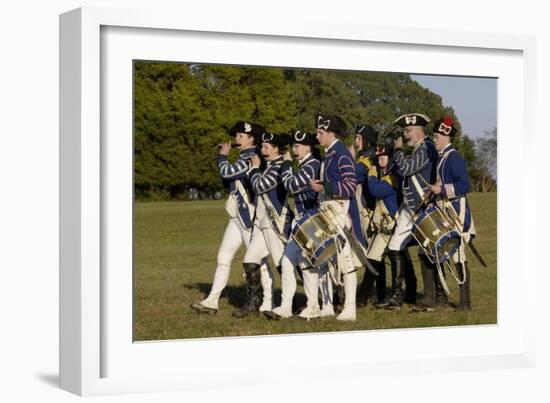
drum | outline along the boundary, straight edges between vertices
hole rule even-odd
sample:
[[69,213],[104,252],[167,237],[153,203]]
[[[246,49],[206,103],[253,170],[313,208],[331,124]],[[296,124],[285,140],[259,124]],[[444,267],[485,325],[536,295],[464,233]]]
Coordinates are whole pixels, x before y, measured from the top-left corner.
[[449,222],[441,211],[438,206],[431,206],[424,211],[415,222],[413,230],[413,234],[418,242],[438,263],[442,263],[454,255],[460,246],[460,234],[456,227]]
[[326,216],[321,213],[314,211],[305,214],[296,224],[292,232],[292,237],[296,242],[302,251],[302,255],[309,261],[312,266],[321,266],[334,257],[337,251],[336,240],[343,241],[343,237],[338,234],[333,226],[327,221]]

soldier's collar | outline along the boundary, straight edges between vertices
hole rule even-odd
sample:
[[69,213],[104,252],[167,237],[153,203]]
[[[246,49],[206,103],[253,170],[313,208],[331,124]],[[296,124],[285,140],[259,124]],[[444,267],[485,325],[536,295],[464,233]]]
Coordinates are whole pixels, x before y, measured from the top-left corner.
[[275,158],[269,161],[267,161],[267,164],[270,165],[283,159],[283,157],[284,156],[280,155]]
[[256,153],[256,146],[251,146],[253,147],[250,147],[240,151],[240,154],[243,154]]
[[298,160],[299,165],[301,165],[306,161],[312,156],[312,153],[311,152],[307,154],[302,158]]
[[418,148],[426,141],[427,137],[425,136],[416,143],[413,148],[413,153]]
[[325,148],[325,152],[327,152],[340,140],[336,139],[335,138],[334,142],[332,142],[329,146]]
[[454,149],[452,143],[448,143],[439,153],[439,155],[442,156],[453,149]]

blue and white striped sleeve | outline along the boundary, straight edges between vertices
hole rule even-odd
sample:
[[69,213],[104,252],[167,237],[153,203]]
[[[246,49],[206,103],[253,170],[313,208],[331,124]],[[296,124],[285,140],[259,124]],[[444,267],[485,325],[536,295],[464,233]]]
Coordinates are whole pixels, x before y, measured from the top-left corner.
[[394,164],[395,164],[400,175],[404,177],[410,176],[422,170],[430,161],[428,152],[427,148],[424,146],[417,150],[410,158],[406,158],[402,150],[395,152],[393,159]]
[[253,189],[256,194],[263,194],[276,187],[278,182],[279,172],[279,167],[269,167],[262,173],[258,168],[254,168],[249,172],[249,176],[251,184]]
[[300,170],[293,175],[288,173],[288,171],[286,171],[281,175],[285,188],[288,192],[292,194],[296,194],[301,192],[310,187],[310,182],[316,178],[318,174],[320,164],[313,161],[309,163],[302,166]]
[[352,198],[355,194],[357,183],[355,167],[355,164],[351,157],[347,155],[342,155],[338,160],[338,169],[340,173],[341,180],[328,183],[325,184],[325,194],[329,197],[333,197]]
[[248,159],[243,159],[239,158],[236,162],[232,164],[228,162],[227,156],[223,155],[219,155],[217,159],[217,163],[220,173],[221,177],[225,179],[238,179],[246,176],[247,172],[249,168],[249,164]]

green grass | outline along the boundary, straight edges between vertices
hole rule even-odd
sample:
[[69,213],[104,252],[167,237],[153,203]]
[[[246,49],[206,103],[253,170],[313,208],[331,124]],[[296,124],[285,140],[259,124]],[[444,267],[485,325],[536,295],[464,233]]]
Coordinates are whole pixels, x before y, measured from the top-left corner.
[[[234,259],[229,283],[220,300],[220,310],[217,315],[197,315],[188,307],[191,303],[201,300],[209,291],[216,265],[217,252],[228,219],[223,207],[224,201],[175,202],[136,203],[135,210],[134,308],[135,318],[134,337],[136,341],[294,333],[463,325],[494,324],[497,318],[496,225],[496,193],[483,194],[471,194],[469,198],[478,235],[475,243],[489,266],[484,268],[468,253],[472,278],[472,311],[459,313],[444,308],[432,313],[410,313],[406,306],[398,312],[373,310],[370,306],[358,311],[356,322],[341,323],[332,318],[308,322],[293,320],[269,321],[262,316],[238,320],[231,317],[231,313],[242,305],[245,295],[244,280],[242,276],[242,261],[245,248],[241,248]],[[448,277],[448,283],[451,290],[451,300],[458,302],[457,283]],[[422,290],[422,283],[415,248],[412,249],[420,294]],[[280,277],[275,273],[277,290],[275,296],[276,305],[280,300]],[[298,289],[299,302],[306,303],[300,283]],[[361,270],[358,277],[360,283],[363,274]]]

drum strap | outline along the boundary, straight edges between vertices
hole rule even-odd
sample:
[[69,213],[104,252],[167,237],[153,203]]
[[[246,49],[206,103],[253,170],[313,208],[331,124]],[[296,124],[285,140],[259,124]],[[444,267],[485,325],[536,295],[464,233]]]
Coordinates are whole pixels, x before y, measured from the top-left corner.
[[286,201],[287,206],[288,204],[288,208],[297,219],[301,216],[298,212],[296,206],[295,196],[293,195],[288,195]]
[[[236,187],[236,191],[240,194],[247,206],[251,223],[255,222],[254,221],[255,215],[255,207],[250,201],[248,193],[245,189],[243,185],[240,180],[236,180],[235,183]],[[246,226],[242,221],[240,214],[238,214],[238,217],[241,222],[246,229]]]
[[416,179],[416,175],[412,175],[411,178],[411,180],[421,199],[424,197],[424,191],[421,186],[417,178]]
[[286,207],[288,200],[288,196],[285,200],[282,207],[281,214],[279,215],[276,210],[274,206],[268,196],[264,192],[261,196],[266,206],[266,209],[274,230],[280,239],[285,243],[289,240],[284,233],[286,223],[288,219],[288,208]]

